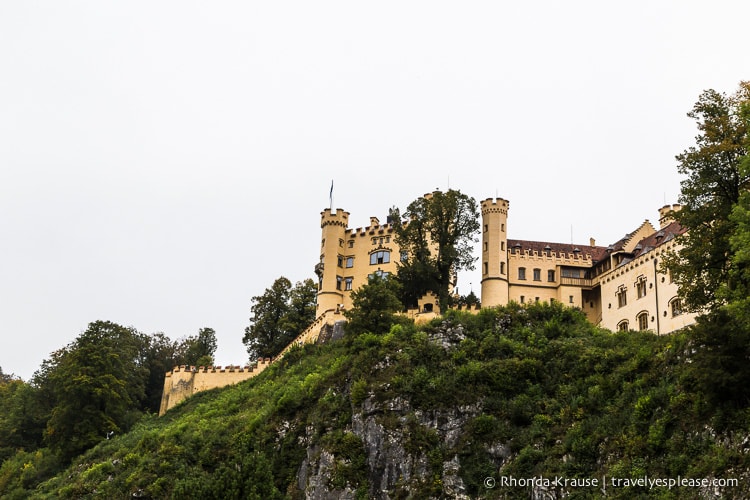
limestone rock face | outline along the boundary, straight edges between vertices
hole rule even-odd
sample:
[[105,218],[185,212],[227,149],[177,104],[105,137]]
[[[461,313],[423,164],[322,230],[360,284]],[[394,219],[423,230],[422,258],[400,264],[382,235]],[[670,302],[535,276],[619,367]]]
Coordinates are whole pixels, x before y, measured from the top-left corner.
[[[365,456],[367,484],[366,498],[385,499],[404,496],[409,497],[416,491],[439,490],[437,497],[463,499],[469,499],[463,481],[459,475],[460,463],[458,455],[452,454],[438,468],[430,461],[429,448],[416,445],[413,433],[428,434],[446,450],[455,448],[468,421],[480,412],[479,405],[428,411],[414,410],[407,399],[399,397],[379,403],[372,395],[366,398],[352,417],[350,432],[361,440]],[[349,484],[344,490],[332,490],[330,480],[340,458],[333,455],[330,451],[316,447],[308,447],[306,458],[298,472],[298,486],[308,499],[351,498],[358,492]]]

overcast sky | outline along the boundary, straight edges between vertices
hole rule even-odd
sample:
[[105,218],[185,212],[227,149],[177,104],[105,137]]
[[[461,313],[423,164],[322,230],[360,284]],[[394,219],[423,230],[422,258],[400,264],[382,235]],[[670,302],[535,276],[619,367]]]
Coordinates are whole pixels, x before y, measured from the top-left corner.
[[[510,199],[509,237],[547,241],[610,244],[648,219],[657,224],[659,206],[677,201],[680,180],[674,157],[693,143],[696,126],[686,115],[704,88],[733,93],[741,79],[750,79],[747,28],[750,6],[747,1],[538,1],[534,2],[346,1],[201,2],[196,1],[1,1],[0,15],[0,368],[28,379],[50,353],[70,342],[94,320],[110,320],[149,333],[162,332],[175,339],[212,326],[220,340],[216,364],[244,364],[248,358],[241,340],[250,315],[251,300],[283,275],[294,282],[311,277],[319,256],[320,212],[329,205],[329,187],[334,179],[334,205],[350,212],[352,226],[366,226],[372,214],[384,221],[389,206],[404,206],[426,192],[451,187],[480,200],[497,196]],[[478,273],[461,274],[459,292],[479,291]]]

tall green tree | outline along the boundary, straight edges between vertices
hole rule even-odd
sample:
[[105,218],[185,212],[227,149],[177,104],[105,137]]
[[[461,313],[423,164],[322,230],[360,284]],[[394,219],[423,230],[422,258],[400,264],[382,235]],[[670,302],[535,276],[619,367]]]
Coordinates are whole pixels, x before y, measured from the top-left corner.
[[99,321],[89,324],[88,329],[69,345],[53,353],[34,376],[34,384],[47,391],[51,400],[52,409],[46,424],[45,442],[65,460],[72,458],[105,438],[108,433],[126,431],[141,415],[142,403],[145,397],[145,382],[148,372],[144,364],[144,355],[147,339],[136,331],[107,321]]
[[254,359],[275,356],[315,320],[315,300],[317,293],[317,288],[312,278],[296,283],[293,288],[290,280],[282,276],[274,281],[271,287],[265,290],[263,295],[253,297],[252,300],[250,324],[245,330],[243,341],[247,348],[250,359]]
[[473,245],[477,240],[480,224],[477,204],[475,200],[457,190],[449,190],[445,193],[437,191],[426,197],[419,198],[411,203],[402,215],[397,207],[391,210],[391,218],[397,222],[394,227],[397,242],[405,254],[399,265],[398,279],[402,284],[402,290],[405,306],[416,306],[416,300],[427,292],[432,291],[438,295],[441,307],[446,307],[452,305],[451,289],[455,284],[457,273],[462,270],[473,270],[476,259],[473,254]]
[[742,111],[750,98],[750,83],[743,82],[736,93],[729,95],[712,90],[704,91],[688,116],[696,121],[699,132],[695,139],[696,144],[677,156],[679,173],[687,176],[681,183],[680,201],[682,208],[674,217],[688,232],[679,238],[684,248],[663,260],[678,285],[686,307],[693,311],[710,310],[725,304],[731,299],[736,283],[732,278],[735,273],[733,269],[735,251],[730,240],[737,230],[739,213],[734,219],[730,216],[748,187],[749,171],[740,167],[748,152],[748,122]]

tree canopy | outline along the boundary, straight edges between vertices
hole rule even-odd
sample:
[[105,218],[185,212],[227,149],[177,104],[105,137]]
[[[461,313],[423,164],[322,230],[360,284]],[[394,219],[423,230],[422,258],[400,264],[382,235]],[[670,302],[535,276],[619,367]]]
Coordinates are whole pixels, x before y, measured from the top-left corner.
[[312,278],[296,283],[293,288],[290,280],[282,276],[275,280],[271,287],[265,290],[263,295],[253,297],[252,302],[250,324],[245,330],[243,340],[251,359],[274,357],[308,326],[315,320],[315,301],[317,293],[317,288]]
[[748,118],[747,107],[750,100],[750,82],[743,82],[732,96],[712,90],[704,91],[688,116],[696,121],[700,133],[695,138],[696,144],[677,156],[679,173],[687,176],[681,183],[680,202],[683,208],[674,214],[675,219],[688,230],[680,239],[683,249],[665,258],[665,264],[679,288],[687,308],[694,311],[716,308],[727,303],[740,285],[736,255],[742,244],[737,230],[744,217],[739,203],[742,195],[746,196],[750,175],[747,166],[748,136]]
[[[457,273],[462,270],[473,270],[476,259],[473,254],[473,245],[480,227],[478,208],[475,199],[453,189],[444,193],[439,191],[413,201],[402,215],[398,208],[393,208],[390,215],[394,221],[395,239],[404,253],[399,265],[398,278],[402,285],[402,299],[406,306],[416,306],[417,299],[430,290],[438,295],[441,307],[446,307],[452,304],[451,289],[455,284]],[[406,224],[399,223],[403,220]]]

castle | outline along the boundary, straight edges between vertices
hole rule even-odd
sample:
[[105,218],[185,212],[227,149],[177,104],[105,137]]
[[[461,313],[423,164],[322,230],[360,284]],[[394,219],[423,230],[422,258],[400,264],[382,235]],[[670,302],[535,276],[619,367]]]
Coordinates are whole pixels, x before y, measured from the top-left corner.
[[[692,323],[695,315],[683,312],[677,290],[668,273],[662,271],[658,265],[663,253],[678,249],[675,237],[685,231],[671,217],[672,212],[680,209],[679,205],[661,207],[659,211],[659,230],[655,229],[648,220],[618,241],[606,247],[596,245],[593,239],[586,245],[507,239],[509,201],[500,198],[481,201],[481,307],[505,305],[512,301],[522,304],[536,302],[558,302],[581,309],[591,322],[611,330],[651,330],[658,334],[669,333]],[[369,226],[349,229],[349,212],[327,209],[321,213],[322,234],[320,260],[314,269],[319,279],[317,313],[318,317],[351,307],[351,292],[366,283],[369,276],[396,274],[402,254],[395,239],[393,221],[381,225],[377,217],[371,217]],[[437,306],[433,298],[427,297],[420,302],[419,314],[437,312]]]
[[[593,239],[586,245],[507,239],[509,200],[489,198],[481,202],[481,307],[503,306],[512,301],[521,304],[556,301],[582,310],[591,322],[611,330],[651,330],[658,334],[666,334],[693,323],[696,315],[683,311],[677,288],[668,273],[661,270],[659,264],[663,253],[680,250],[676,238],[685,230],[672,219],[672,213],[680,209],[680,205],[664,206],[659,211],[659,230],[647,221],[618,241],[605,247],[596,245]],[[396,273],[403,255],[396,241],[392,220],[382,225],[377,217],[370,217],[369,226],[349,228],[349,213],[343,210],[325,209],[321,214],[321,243],[319,260],[314,269],[318,279],[316,321],[274,359],[279,358],[294,345],[318,341],[322,332],[343,319],[343,311],[352,307],[351,293],[366,283],[371,275],[385,276]],[[178,367],[166,374],[160,415],[195,392],[231,384],[252,377],[267,367],[273,360],[260,360],[253,368]],[[428,294],[420,300],[418,309],[408,313],[416,320],[430,319],[440,313],[436,297]]]

